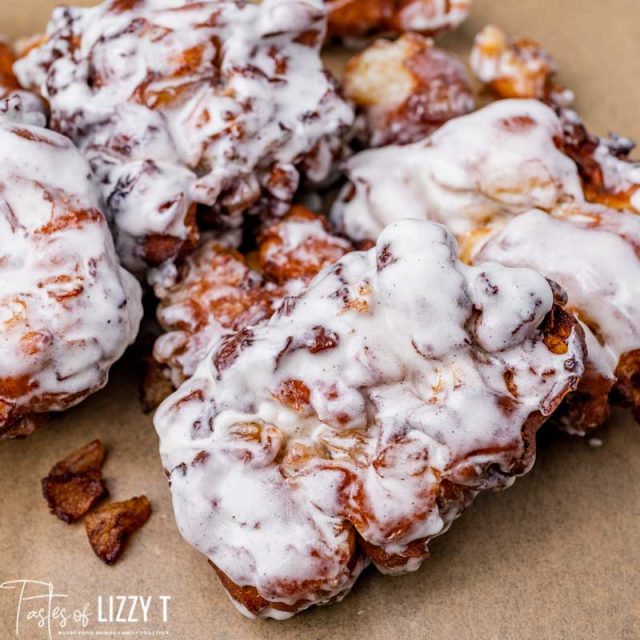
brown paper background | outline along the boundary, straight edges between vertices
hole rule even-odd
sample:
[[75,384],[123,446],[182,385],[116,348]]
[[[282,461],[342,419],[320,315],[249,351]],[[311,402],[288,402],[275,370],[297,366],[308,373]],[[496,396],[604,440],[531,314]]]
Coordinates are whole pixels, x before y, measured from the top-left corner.
[[[61,416],[26,441],[0,443],[0,580],[31,579],[54,583],[56,592],[68,594],[67,606],[73,609],[89,602],[93,616],[87,632],[113,638],[119,632],[160,631],[177,640],[296,639],[473,639],[477,638],[524,639],[571,638],[640,639],[640,430],[627,414],[619,411],[599,435],[604,444],[596,449],[583,440],[544,431],[535,470],[503,494],[482,496],[446,535],[432,543],[433,556],[418,573],[398,578],[384,577],[369,569],[343,603],[313,610],[286,622],[246,620],[235,612],[204,558],[182,541],[174,524],[168,491],[157,453],[157,439],[150,418],[142,415],[137,400],[138,371],[130,358],[116,367],[108,388],[77,408]],[[458,33],[445,37],[444,44],[460,52],[467,51],[473,35],[487,22],[495,22],[511,32],[539,38],[558,58],[562,80],[576,91],[578,109],[595,132],[615,131],[640,139],[640,4],[639,0],[477,0],[472,17]],[[90,549],[82,525],[68,526],[48,514],[38,482],[54,462],[94,437],[101,437],[110,450],[105,473],[113,499],[123,499],[146,492],[155,510],[150,521],[132,540],[120,563],[111,568],[100,563]],[[171,595],[168,623],[160,624],[155,603],[150,624],[96,624],[95,615],[97,595]],[[0,30],[11,36],[27,35],[44,27],[52,0],[0,0]],[[14,638],[15,593],[0,589],[0,640]],[[23,620],[21,638],[46,638],[46,632]]]

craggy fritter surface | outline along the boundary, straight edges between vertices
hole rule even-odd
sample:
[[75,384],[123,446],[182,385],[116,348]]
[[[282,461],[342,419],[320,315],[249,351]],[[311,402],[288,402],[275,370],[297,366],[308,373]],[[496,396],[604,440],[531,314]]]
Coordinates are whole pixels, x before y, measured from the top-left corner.
[[587,201],[602,204],[618,210],[630,210],[640,213],[640,163],[630,157],[635,145],[630,139],[614,134],[607,138],[600,138],[589,132],[576,112],[568,108],[574,97],[572,92],[556,82],[557,65],[553,57],[537,42],[528,38],[512,38],[495,26],[487,26],[476,38],[471,57],[471,66],[478,78],[483,82],[500,98],[535,98],[545,102],[556,110],[563,127],[562,135],[556,137],[557,146],[576,162],[583,184],[584,196]]
[[[574,111],[537,100],[499,100],[469,115],[451,120],[429,137],[411,145],[392,145],[356,154],[344,166],[350,180],[333,208],[335,226],[356,241],[375,239],[387,224],[403,217],[434,220],[448,226],[460,240],[461,256],[467,262],[484,246],[495,247],[493,240],[507,229],[519,229],[518,217],[536,208],[538,225],[512,239],[506,237],[504,251],[480,254],[480,258],[537,269],[569,290],[569,305],[583,321],[591,339],[588,345],[593,357],[588,360],[586,377],[578,393],[570,396],[557,417],[565,429],[577,433],[588,433],[605,422],[611,411],[610,392],[617,381],[616,368],[624,354],[640,349],[640,310],[629,304],[640,298],[638,260],[632,248],[639,245],[640,165],[629,158],[633,143],[616,135],[604,141],[590,134]],[[574,273],[586,275],[578,287],[585,302],[575,302]],[[584,224],[591,230],[591,235],[579,245],[574,240]],[[634,397],[629,390],[629,374],[624,393],[614,392],[613,399]],[[617,264],[621,268],[603,283],[601,275]],[[629,325],[619,326],[620,309],[624,309]],[[623,346],[607,352],[625,336],[630,338]],[[608,314],[594,324],[599,310]],[[588,249],[594,244],[601,248],[592,255]],[[547,229],[546,224],[556,224],[558,229]],[[607,209],[594,208],[593,204],[606,205]],[[576,214],[566,213],[573,207]]]
[[457,27],[466,19],[470,11],[471,0],[325,0],[329,13],[329,35],[348,41],[382,33],[403,33],[409,31],[418,32],[428,36],[434,36]]
[[379,40],[348,62],[343,79],[345,95],[352,100],[363,117],[366,132],[363,141],[365,145],[375,147],[390,144],[406,144],[423,139],[449,120],[473,111],[475,104],[465,67],[455,56],[435,47],[432,41],[417,34],[404,34],[396,41]]
[[600,138],[589,132],[576,112],[568,109],[559,109],[559,115],[563,125],[563,137],[559,143],[564,152],[576,162],[582,180],[585,198],[590,202],[601,204],[617,210],[640,213],[640,162],[630,157],[636,145],[632,140],[612,133],[608,138]]
[[119,264],[105,218],[99,209],[99,199],[90,178],[90,170],[85,160],[63,136],[38,127],[16,122],[0,115],[0,333],[0,438],[23,436],[31,432],[48,412],[63,410],[76,404],[105,385],[110,367],[135,339],[142,314],[140,285]]
[[51,105],[51,127],[71,137],[92,164],[115,232],[118,251],[126,267],[137,269],[183,258],[198,242],[198,216],[219,228],[239,228],[247,211],[259,211],[282,215],[287,211],[303,175],[314,181],[324,181],[344,145],[343,138],[353,121],[353,111],[338,95],[334,81],[325,70],[319,54],[326,30],[326,13],[314,0],[266,0],[260,4],[226,0],[187,3],[182,0],[106,0],[92,8],[60,7],[53,12],[45,38],[14,66],[22,84],[40,91]]
[[157,312],[158,321],[167,333],[159,337],[154,348],[154,357],[156,361],[170,368],[171,378],[176,386],[189,377],[217,339],[227,331],[238,330],[249,324],[254,324],[271,316],[284,293],[277,287],[264,281],[262,276],[248,266],[245,257],[237,251],[223,246],[214,240],[203,242],[185,261],[176,284],[164,290],[156,289],[160,301]]
[[533,271],[488,264],[470,268],[457,261],[455,244],[444,227],[427,222],[404,220],[388,227],[370,252],[351,252],[318,275],[302,295],[290,299],[270,321],[224,337],[201,363],[193,377],[161,406],[155,417],[165,469],[169,475],[177,521],[184,537],[209,558],[239,609],[249,615],[283,618],[309,606],[337,600],[346,594],[369,559],[387,574],[415,569],[427,557],[429,540],[442,533],[480,491],[507,487],[534,463],[536,430],[580,380],[585,352],[583,332],[572,317],[554,303],[554,292],[546,279]]
[[0,86],[4,89],[14,89],[19,88],[19,84],[16,79],[12,69],[12,66],[15,60],[12,50],[9,44],[0,37]]
[[492,90],[499,98],[535,98],[560,106],[568,106],[574,98],[573,93],[556,82],[557,64],[552,55],[535,40],[528,38],[516,38],[509,36],[496,26],[488,25],[476,36],[471,55],[471,67],[478,78]]
[[615,401],[623,405],[631,407],[635,418],[640,424],[640,348],[623,354],[619,362],[615,372],[616,378],[616,384],[613,391]]
[[176,387],[192,375],[200,362],[221,337],[270,318],[288,296],[299,294],[322,268],[335,262],[353,247],[348,241],[331,233],[327,219],[299,205],[294,207],[283,219],[266,223],[258,235],[258,248],[250,266],[245,255],[220,244],[214,239],[204,241],[184,262],[170,283],[157,282],[154,290],[159,300],[157,319],[166,333],[157,339],[153,352],[153,359],[144,389],[145,404],[150,408],[157,405],[171,387],[162,383],[168,378]]
[[282,221],[275,221],[265,226],[258,235],[258,269],[267,279],[285,287],[288,295],[296,294],[300,288],[306,287],[323,268],[334,263],[353,248],[350,242],[332,232],[328,221],[324,216],[316,214],[301,205],[295,205]]
[[556,417],[565,429],[574,433],[585,434],[602,425],[609,416],[612,402],[631,406],[637,419],[640,413],[640,229],[640,217],[630,212],[623,212],[585,203],[580,205],[566,205],[551,212],[529,211],[513,219],[483,245],[473,259],[479,261],[494,260],[502,264],[535,269],[561,285],[567,293],[566,307],[579,318],[586,332],[588,355],[585,374],[575,394],[570,394]]

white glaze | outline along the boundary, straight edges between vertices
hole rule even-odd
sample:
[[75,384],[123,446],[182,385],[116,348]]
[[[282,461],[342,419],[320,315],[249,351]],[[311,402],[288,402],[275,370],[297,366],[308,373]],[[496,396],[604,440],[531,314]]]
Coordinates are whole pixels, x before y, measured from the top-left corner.
[[[0,118],[14,122],[40,126],[46,126],[46,110],[42,101],[39,97],[32,93],[18,89],[15,79],[3,68],[0,72]],[[9,66],[13,56],[11,44],[0,34],[0,64]]]
[[583,200],[582,189],[576,166],[573,161],[559,151],[553,140],[562,137],[562,126],[554,111],[537,100],[504,100],[493,103],[474,113],[450,121],[424,141],[404,146],[392,146],[360,153],[346,162],[345,171],[351,182],[333,208],[332,216],[338,227],[354,240],[375,239],[387,224],[400,218],[428,219],[446,224],[456,236],[460,236],[533,207],[551,209],[564,199]]
[[378,147],[387,144],[405,144],[423,139],[448,120],[469,113],[476,108],[465,66],[455,56],[434,46],[433,41],[414,33],[408,33],[393,41],[379,39],[348,62],[343,78],[344,94],[352,100],[360,111],[369,135],[366,141],[366,147]]
[[[270,198],[274,207],[286,210],[303,172],[318,182],[327,177],[333,157],[342,148],[341,136],[354,120],[352,110],[338,95],[323,69],[319,51],[327,24],[321,0],[266,0],[259,5],[230,0],[186,4],[183,0],[141,0],[131,10],[110,11],[108,1],[92,8],[57,8],[47,29],[48,41],[14,65],[22,84],[38,87],[51,104],[53,126],[70,135],[89,159],[103,187],[103,196],[116,228],[118,248],[127,265],[137,269],[142,266],[137,243],[148,235],[160,233],[185,241],[191,231],[184,221],[192,201],[217,208],[232,218],[227,224],[239,225],[238,216],[262,195]],[[180,73],[185,57],[196,57],[201,54],[187,77]],[[156,101],[186,88],[182,97],[157,106]],[[79,38],[79,48],[69,51],[68,37]],[[149,171],[140,172],[144,160],[153,162]],[[308,33],[315,33],[315,42],[301,42]],[[142,87],[146,102],[134,98]],[[134,194],[129,196],[127,184],[135,182]],[[274,175],[287,177],[275,184]],[[124,139],[129,147],[115,146]]]
[[593,157],[600,167],[602,171],[604,185],[607,190],[613,193],[630,193],[629,205],[636,213],[640,213],[640,162],[623,160],[617,157],[612,153],[607,140],[600,140]]
[[[221,337],[231,332],[241,316],[246,325],[252,325],[269,317],[282,300],[283,292],[273,284],[265,283],[261,275],[250,269],[240,257],[227,256],[223,263],[220,256],[226,252],[216,240],[207,238],[186,259],[182,266],[180,278],[169,286],[155,286],[154,291],[159,301],[157,316],[159,324],[167,332],[157,338],[153,351],[154,359],[168,368],[172,384],[177,387],[193,374],[201,361]],[[237,301],[229,311],[228,304],[233,300]]]
[[414,31],[426,33],[436,33],[447,30],[454,29],[464,22],[468,16],[471,8],[471,0],[418,0],[409,4],[407,8],[401,11],[398,16],[398,23],[403,31]]
[[507,93],[508,97],[550,99],[557,104],[567,106],[575,97],[571,91],[553,83],[552,79],[557,71],[557,65],[551,54],[535,41],[528,38],[512,38],[496,26],[488,25],[476,36],[470,58],[471,69],[481,82],[495,87],[502,96]]
[[39,127],[44,127],[46,124],[46,112],[42,101],[36,96],[30,92],[18,90],[3,90],[0,86],[0,118],[16,123],[22,123]]
[[[13,416],[59,410],[76,403],[106,383],[109,368],[135,338],[142,315],[141,290],[135,278],[120,267],[106,221],[99,210],[98,196],[90,179],[90,169],[84,158],[65,137],[38,127],[16,124],[0,118],[0,307],[0,423],[6,419],[5,411],[13,412]],[[9,397],[1,391],[10,379],[28,381],[28,389],[18,397]]]
[[261,257],[283,269],[288,267],[293,259],[305,263],[305,273],[292,273],[285,281],[271,282],[249,267],[241,256],[233,256],[223,249],[216,239],[208,238],[188,257],[172,282],[157,281],[154,291],[160,303],[157,312],[158,322],[166,332],[156,340],[153,353],[156,361],[168,367],[172,383],[177,387],[194,374],[198,365],[219,339],[241,328],[254,325],[267,319],[279,308],[286,296],[297,295],[305,291],[312,277],[304,274],[319,272],[324,265],[352,249],[351,245],[343,239],[331,235],[320,217],[309,219],[289,216],[272,227],[279,242],[268,243],[267,249]]
[[634,214],[615,211],[601,207],[584,205],[578,209],[567,207],[555,211],[553,215],[534,210],[523,214],[512,220],[480,249],[474,259],[480,262],[491,260],[510,266],[533,268],[560,284],[570,296],[568,306],[589,326],[597,332],[600,343],[593,335],[588,338],[589,355],[597,369],[611,377],[621,355],[640,348],[640,217]]
[[[160,407],[155,418],[164,466],[169,471],[176,517],[182,535],[239,585],[252,585],[270,602],[318,604],[349,589],[364,564],[347,571],[347,533],[353,522],[366,540],[390,553],[404,553],[412,541],[421,540],[424,550],[429,539],[442,533],[463,508],[459,503],[442,513],[434,501],[442,478],[467,484],[469,498],[481,489],[507,487],[513,480],[513,465],[527,460],[520,433],[524,423],[534,411],[549,415],[582,373],[583,344],[574,331],[566,355],[553,355],[542,342],[538,326],[552,306],[552,291],[544,278],[531,270],[507,269],[494,263],[470,268],[457,261],[455,244],[445,228],[431,223],[404,220],[388,226],[372,251],[350,253],[316,277],[305,294],[288,302],[270,321],[240,335],[248,341],[226,368],[220,358],[229,349],[228,339],[219,343],[190,379]],[[295,379],[309,388],[309,402],[296,407],[282,399],[283,384]],[[424,557],[410,557],[394,571],[416,570]],[[518,397],[510,395],[503,374],[511,370]],[[323,592],[299,585],[301,580],[321,580]],[[248,422],[257,428],[255,440],[239,433]],[[293,450],[306,447],[307,458],[296,461]],[[366,499],[366,521],[356,498],[358,494]],[[319,349],[321,331],[333,346]],[[294,584],[293,592],[283,593],[283,585]],[[474,470],[463,481],[462,467]],[[275,615],[272,608],[260,615]]]

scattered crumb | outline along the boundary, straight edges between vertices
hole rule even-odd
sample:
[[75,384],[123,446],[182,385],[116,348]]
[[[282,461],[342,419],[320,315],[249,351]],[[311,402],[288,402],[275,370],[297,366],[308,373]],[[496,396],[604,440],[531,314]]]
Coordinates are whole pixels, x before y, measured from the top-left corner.
[[103,498],[107,496],[108,492],[103,480],[101,471],[105,458],[105,449],[100,440],[95,440],[85,445],[54,465],[47,476],[42,479],[42,492],[51,512],[64,522],[71,523],[76,522],[85,515]]
[[123,502],[112,502],[96,510],[87,516],[85,523],[85,527],[91,546],[98,557],[108,565],[115,563],[124,549],[125,544],[129,537],[145,524],[151,515],[151,507],[147,496],[139,496]]

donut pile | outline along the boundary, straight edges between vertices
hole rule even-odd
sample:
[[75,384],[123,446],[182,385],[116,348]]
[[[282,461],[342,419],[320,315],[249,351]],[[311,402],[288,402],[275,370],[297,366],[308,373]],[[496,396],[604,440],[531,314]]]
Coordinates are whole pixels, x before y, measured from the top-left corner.
[[89,9],[62,7],[54,11],[45,39],[14,66],[21,84],[39,90],[51,105],[51,126],[70,137],[89,159],[116,234],[117,247],[125,266],[134,269],[175,260],[194,247],[198,234],[197,215],[213,218],[219,227],[235,228],[242,223],[242,214],[253,207],[261,212],[286,213],[303,175],[316,182],[326,180],[333,162],[341,153],[343,137],[353,121],[353,110],[338,96],[334,82],[325,73],[318,53],[326,32],[325,14],[319,3],[302,0],[266,0],[259,5],[231,0],[196,2],[141,0],[130,2],[111,0]]
[[[106,0],[93,8],[57,8],[44,35],[14,47],[0,47],[0,438],[27,435],[45,414],[72,406],[105,384],[110,367],[136,337],[142,314],[142,282],[157,322],[144,376],[145,406],[156,410],[155,424],[180,532],[210,562],[235,605],[247,616],[286,618],[311,606],[343,599],[368,563],[391,575],[416,570],[428,556],[430,540],[443,533],[480,492],[507,488],[535,462],[536,432],[547,419],[573,434],[590,434],[607,420],[614,404],[629,406],[640,423],[640,164],[630,158],[634,143],[617,135],[603,140],[591,134],[572,107],[573,93],[558,82],[555,59],[537,42],[488,26],[476,38],[468,65],[431,39],[461,23],[471,10],[469,0],[203,0]],[[358,46],[339,83],[322,64],[322,46]]]

